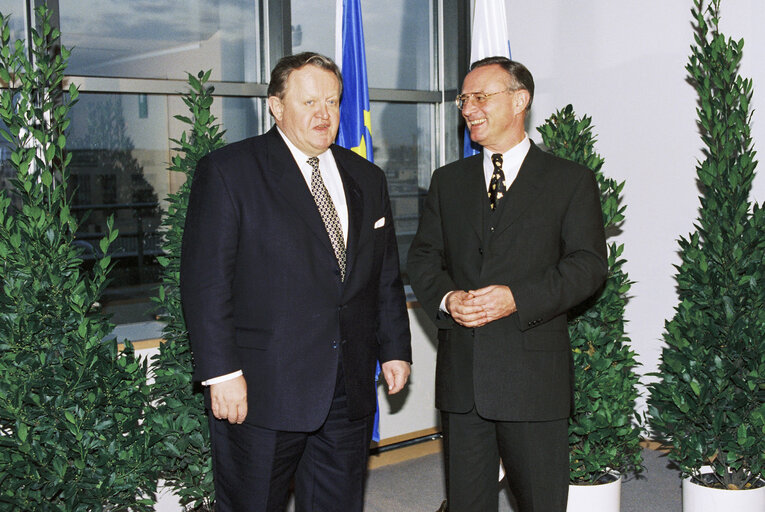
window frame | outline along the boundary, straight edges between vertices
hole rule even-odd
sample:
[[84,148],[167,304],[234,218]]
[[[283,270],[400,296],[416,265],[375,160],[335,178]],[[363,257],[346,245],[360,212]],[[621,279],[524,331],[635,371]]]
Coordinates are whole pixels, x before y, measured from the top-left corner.
[[[423,195],[427,189],[433,169],[462,157],[462,136],[464,124],[452,101],[459,90],[459,83],[468,69],[468,46],[472,0],[430,0],[432,4],[431,28],[435,31],[431,47],[433,63],[434,83],[432,90],[415,90],[380,88],[370,88],[369,94],[371,102],[400,103],[433,106],[429,144],[431,169],[418,169],[418,185]],[[261,82],[238,82],[222,81],[208,82],[215,88],[213,98],[248,98],[261,101],[266,112],[267,82],[271,69],[280,58],[292,53],[291,0],[256,0],[252,5],[260,14],[258,21],[259,53]],[[98,93],[118,95],[156,95],[181,97],[188,88],[187,81],[180,79],[132,78],[84,76],[71,74],[64,77],[64,87],[74,84],[81,93]],[[47,5],[51,13],[51,24],[60,29],[60,0],[19,0],[19,5],[24,7],[25,30],[27,39],[32,36],[29,27],[38,23],[34,10],[41,5]],[[260,118],[260,133],[267,131],[273,123],[268,114]]]

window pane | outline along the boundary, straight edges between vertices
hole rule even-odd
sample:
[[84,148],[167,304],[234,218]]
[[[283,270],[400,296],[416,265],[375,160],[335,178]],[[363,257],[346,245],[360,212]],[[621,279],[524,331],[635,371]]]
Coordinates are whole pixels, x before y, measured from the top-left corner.
[[436,89],[434,49],[435,31],[433,26],[432,1],[412,0],[388,0],[384,2],[377,0],[362,0],[362,13],[364,26],[369,87],[382,88],[427,90]]
[[255,0],[185,0],[181,2],[138,0],[127,2],[96,0],[60,0],[62,42],[66,47],[74,49],[67,72],[73,75],[148,78],[186,78],[186,72],[196,73],[200,69],[213,69],[212,80],[260,82],[259,34],[257,4]]
[[405,267],[406,255],[417,228],[420,210],[429,185],[433,164],[432,132],[434,109],[433,105],[373,102],[371,106],[373,151],[375,163],[384,169],[387,176],[404,280],[408,284]]
[[[5,190],[10,190],[12,186],[11,180],[15,177],[16,172],[11,164],[10,157],[12,149],[11,150],[11,145],[4,137],[0,137],[0,191]],[[5,131],[8,129],[1,119],[0,122],[0,130]]]
[[21,0],[0,0],[0,11],[4,16],[9,17],[10,39],[11,42],[25,38],[25,28],[24,17],[25,19],[24,2]]
[[[26,36],[24,2],[21,0],[0,0],[0,12],[8,18],[8,24],[10,31],[10,38],[9,40],[12,46],[16,40],[24,40]],[[16,173],[9,160],[11,149],[11,144],[4,137],[0,137],[0,190],[9,190],[12,186],[10,180],[14,178]],[[6,126],[0,119],[0,130],[6,130]],[[14,204],[18,205],[16,200]]]
[[[120,234],[110,249],[116,266],[111,275],[112,281],[103,298],[105,310],[114,314],[114,323],[136,322],[151,319],[153,306],[148,300],[154,293],[160,270],[156,258],[161,252],[160,222],[168,194],[176,191],[185,180],[184,176],[167,170],[173,144],[168,138],[179,138],[186,125],[175,119],[176,114],[188,115],[187,109],[179,96],[96,94],[81,94],[71,113],[72,123],[67,146],[72,155],[70,169],[73,210],[81,223],[76,237],[86,252],[86,265],[91,264],[98,253],[98,243],[106,228],[106,219],[111,215]],[[227,129],[226,138],[230,142],[258,133],[262,105],[260,100],[245,98],[215,98],[213,113]]]
[[335,48],[336,0],[291,0],[292,45],[293,53],[308,51],[320,53],[335,60]]
[[[435,52],[432,1],[390,0],[383,2],[376,0],[362,0],[362,6],[369,87],[378,88],[427,90],[436,89]],[[291,0],[293,52],[314,51],[335,58],[335,0]]]

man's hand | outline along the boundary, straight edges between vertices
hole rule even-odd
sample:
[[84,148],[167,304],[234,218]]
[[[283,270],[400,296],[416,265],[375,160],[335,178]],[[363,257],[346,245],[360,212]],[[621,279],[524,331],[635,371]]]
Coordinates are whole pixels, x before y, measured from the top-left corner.
[[458,290],[448,293],[445,305],[448,312],[457,323],[466,327],[478,327],[487,323],[486,317],[486,313],[480,305],[471,304],[469,301],[473,298],[473,294],[465,291]]
[[479,307],[484,314],[484,322],[479,326],[513,314],[517,309],[513,294],[508,286],[502,285],[493,285],[476,290],[468,291],[470,297],[463,303],[468,307]]
[[215,418],[228,420],[231,424],[242,424],[247,414],[247,386],[243,375],[238,377],[218,383],[210,385],[210,390],[212,405],[212,411]]
[[410,374],[410,365],[408,362],[400,360],[392,360],[382,363],[381,368],[382,372],[388,386],[388,394],[390,395],[395,394],[402,390],[406,383]]

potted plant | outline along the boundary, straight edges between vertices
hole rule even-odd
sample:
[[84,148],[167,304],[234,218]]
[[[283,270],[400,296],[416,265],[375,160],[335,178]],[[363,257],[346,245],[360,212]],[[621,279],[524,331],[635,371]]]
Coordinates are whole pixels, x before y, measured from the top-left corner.
[[77,225],[70,209],[68,183],[71,154],[66,152],[67,114],[79,95],[76,87],[62,88],[69,51],[59,45],[59,31],[51,27],[48,11],[43,6],[34,11],[38,29],[32,31],[28,49],[22,40],[11,42],[7,17],[0,14],[0,118],[3,122],[2,135],[11,158],[2,165],[16,175],[9,193],[0,192],[0,509],[29,511],[152,510],[155,481],[153,460],[149,457],[152,440],[140,427],[148,401],[145,368],[135,357],[129,343],[119,355],[116,340],[107,338],[113,328],[107,319],[91,310],[104,288],[111,266],[108,248],[118,233],[110,227],[100,243],[100,255],[92,272],[82,271],[81,249],[73,243]]
[[[642,462],[640,442],[641,429],[634,413],[638,379],[635,369],[638,365],[624,330],[624,312],[631,283],[623,267],[623,246],[612,242],[608,247],[608,276],[601,292],[569,313],[569,328],[574,366],[574,409],[569,425],[571,485],[568,510],[619,510],[619,486],[621,474],[640,471]],[[600,187],[604,226],[607,236],[615,234],[623,221],[625,207],[621,205],[620,194],[625,184],[606,177],[602,171],[603,159],[594,149],[595,140],[590,117],[577,118],[572,107],[568,106],[552,115],[538,130],[551,153],[589,167],[595,173]],[[595,494],[605,493],[611,496],[611,506],[594,502]],[[616,482],[610,491],[600,484]],[[589,487],[583,496],[579,490]]]
[[[672,446],[668,457],[678,465],[684,476],[684,506],[686,510],[765,510],[765,488],[762,481],[765,464],[765,211],[749,199],[756,161],[750,133],[752,81],[738,75],[744,42],[727,38],[719,32],[720,0],[694,0],[695,44],[686,68],[699,97],[697,112],[704,157],[696,167],[701,196],[699,214],[694,231],[679,241],[681,263],[675,268],[679,301],[673,318],[665,323],[664,343],[657,381],[650,385],[649,414],[654,433]],[[701,486],[732,490],[725,492],[736,502],[753,495],[757,505],[730,504],[711,509],[712,499],[702,498],[702,505],[686,493]]]
[[161,318],[166,324],[163,330],[164,343],[160,344],[159,353],[152,359],[151,370],[155,380],[151,386],[154,407],[148,413],[149,429],[157,431],[161,441],[155,446],[155,454],[160,464],[164,485],[178,495],[180,503],[189,510],[213,511],[214,492],[208,422],[200,387],[192,382],[192,354],[182,310],[179,287],[181,245],[191,182],[198,160],[209,152],[224,145],[223,132],[211,112],[213,88],[204,86],[211,75],[209,71],[187,76],[191,91],[182,98],[190,111],[191,117],[175,116],[189,127],[189,134],[183,132],[179,140],[174,140],[178,153],[172,159],[170,171],[185,173],[186,181],[179,190],[168,198],[169,208],[163,220],[164,236],[163,250],[166,255],[158,259],[162,268],[162,282],[156,302],[164,312]]

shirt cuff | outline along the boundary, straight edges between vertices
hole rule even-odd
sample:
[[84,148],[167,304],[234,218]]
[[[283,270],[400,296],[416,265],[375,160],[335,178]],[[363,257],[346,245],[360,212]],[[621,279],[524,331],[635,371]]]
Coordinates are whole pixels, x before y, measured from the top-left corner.
[[446,307],[446,303],[447,297],[453,292],[449,291],[451,292],[446,293],[442,299],[442,300],[439,307],[440,311],[448,315],[450,315],[450,314]]
[[207,386],[219,383],[230,380],[243,375],[243,370],[239,370],[234,372],[224,375],[216,377],[206,380],[201,383],[203,386]]

